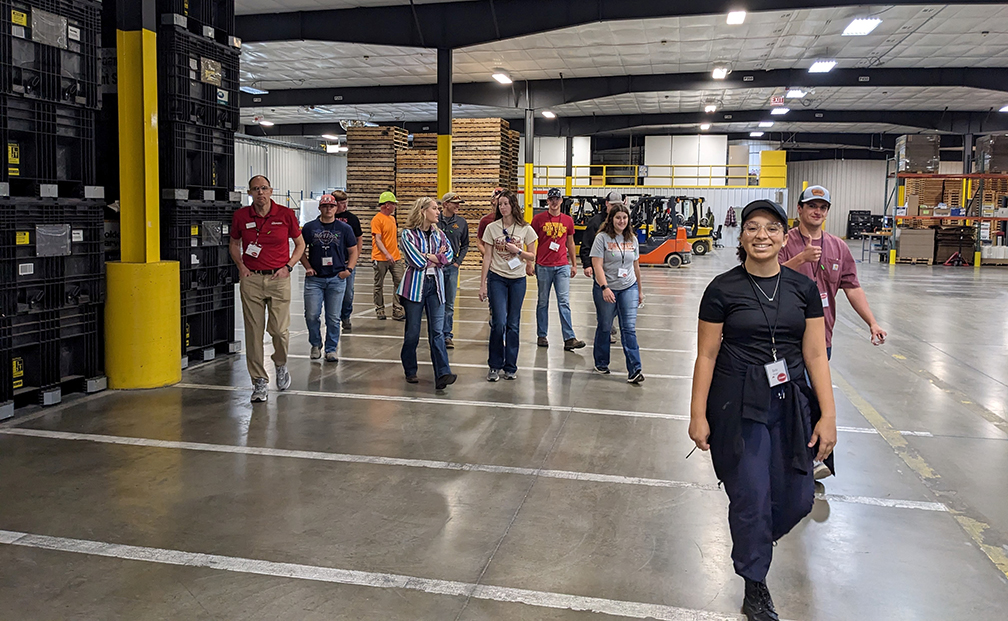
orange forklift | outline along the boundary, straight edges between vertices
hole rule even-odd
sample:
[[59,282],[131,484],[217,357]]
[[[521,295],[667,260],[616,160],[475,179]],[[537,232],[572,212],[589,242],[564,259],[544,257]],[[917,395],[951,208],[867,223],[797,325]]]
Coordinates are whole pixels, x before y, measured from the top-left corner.
[[680,226],[674,227],[675,217],[674,207],[666,197],[643,196],[631,207],[631,224],[638,236],[640,255],[640,265],[667,265],[673,269],[691,265],[692,248],[688,240],[686,227]]

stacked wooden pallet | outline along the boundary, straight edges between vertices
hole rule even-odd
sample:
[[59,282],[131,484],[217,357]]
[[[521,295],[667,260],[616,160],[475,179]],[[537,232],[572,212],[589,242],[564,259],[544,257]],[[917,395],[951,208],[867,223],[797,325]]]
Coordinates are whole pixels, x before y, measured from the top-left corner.
[[404,226],[406,219],[416,200],[422,197],[431,197],[438,201],[437,190],[437,150],[412,148],[398,151],[396,155],[396,187],[395,192],[400,204],[397,214],[397,219],[400,229]]
[[411,145],[412,149],[429,150],[436,150],[438,145],[437,137],[437,133],[414,133]]
[[920,206],[934,207],[944,201],[946,190],[954,188],[958,190],[961,186],[958,180],[947,183],[944,179],[918,178],[911,178],[906,180],[906,195],[914,195],[918,196]]
[[369,258],[371,245],[370,224],[371,220],[378,210],[378,196],[385,191],[394,191],[396,184],[396,155],[398,150],[406,149],[408,134],[405,129],[394,127],[352,127],[347,130],[347,192],[349,196],[348,208],[359,217],[364,234],[363,258]]
[[518,132],[511,130],[507,121],[497,118],[482,119],[453,119],[452,188],[466,200],[461,213],[469,223],[472,251],[463,263],[463,268],[479,268],[481,258],[476,248],[476,234],[479,219],[489,212],[492,193],[497,186],[513,192],[517,189]]

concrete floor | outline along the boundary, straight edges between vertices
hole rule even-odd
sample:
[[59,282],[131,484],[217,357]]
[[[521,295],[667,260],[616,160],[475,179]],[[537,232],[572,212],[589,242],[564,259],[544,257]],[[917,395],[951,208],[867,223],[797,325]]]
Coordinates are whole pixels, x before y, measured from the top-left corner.
[[[686,461],[688,404],[698,302],[709,279],[733,265],[732,250],[722,250],[684,270],[647,269],[639,328],[646,383],[628,386],[618,348],[608,377],[592,376],[591,348],[564,353],[553,302],[549,350],[535,348],[534,292],[527,293],[517,382],[486,383],[487,312],[477,298],[478,275],[463,274],[452,359],[459,383],[435,394],[425,339],[420,342],[420,385],[406,385],[398,359],[403,324],[372,319],[368,270],[359,275],[354,333],[342,339],[339,364],[310,361],[299,293],[292,310],[292,390],[253,408],[243,358],[229,357],[189,369],[179,387],[131,393],[108,392],[21,416],[0,426],[0,607],[10,619],[534,619],[645,618],[691,620],[738,619],[744,584],[732,571],[725,496],[718,488],[707,455],[698,452]],[[863,325],[845,301],[841,302],[833,358],[840,430],[837,457],[839,476],[826,480],[812,516],[779,543],[768,581],[783,619],[1002,620],[1008,607],[1008,346],[1008,270],[878,265],[861,264],[861,279],[890,342],[873,349]],[[578,337],[591,342],[594,320],[589,281],[579,275],[571,291]]]

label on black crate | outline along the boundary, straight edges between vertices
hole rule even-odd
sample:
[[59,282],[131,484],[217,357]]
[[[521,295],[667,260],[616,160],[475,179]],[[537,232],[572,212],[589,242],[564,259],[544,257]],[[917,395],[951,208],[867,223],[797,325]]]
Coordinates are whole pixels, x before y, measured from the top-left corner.
[[18,389],[23,387],[24,363],[21,357],[12,359],[12,373],[13,383],[12,385],[13,389]]
[[229,102],[229,93],[223,89],[217,88],[217,103],[220,105],[227,105]]
[[25,263],[23,264],[19,264],[18,271],[20,276],[30,275],[34,274],[34,263]]
[[81,32],[80,28],[73,26],[68,26],[68,39],[76,41],[81,41]]
[[16,245],[30,245],[30,231],[16,231]]
[[191,265],[199,265],[200,263],[199,259],[196,254],[191,254]]
[[19,10],[11,9],[11,21],[13,25],[26,27],[28,24],[28,14]]
[[71,239],[72,237],[72,242],[76,243],[80,243],[84,242],[84,231],[79,229],[72,231]]
[[26,39],[25,27],[13,25],[11,29],[12,36],[17,38]]

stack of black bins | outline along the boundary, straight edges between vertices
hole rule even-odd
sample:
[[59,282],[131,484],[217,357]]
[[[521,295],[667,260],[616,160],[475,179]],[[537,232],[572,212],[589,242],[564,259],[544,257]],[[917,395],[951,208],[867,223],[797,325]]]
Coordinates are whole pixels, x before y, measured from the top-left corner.
[[101,34],[101,2],[85,0],[0,0],[0,140],[4,147],[4,164],[0,169],[0,419],[12,415],[15,407],[33,404],[49,405],[60,402],[64,391],[97,391],[105,388],[103,352],[104,281],[103,226],[105,201],[103,189],[96,186],[95,135],[96,118],[100,108],[98,51]]
[[232,213],[242,205],[235,189],[234,135],[239,125],[239,42],[233,36],[233,0],[159,0],[160,21],[158,33],[158,68],[162,246],[162,258],[180,263],[181,305],[181,330],[183,365],[210,360],[221,354],[236,353],[240,349],[235,339],[235,286],[239,277],[228,251]]

